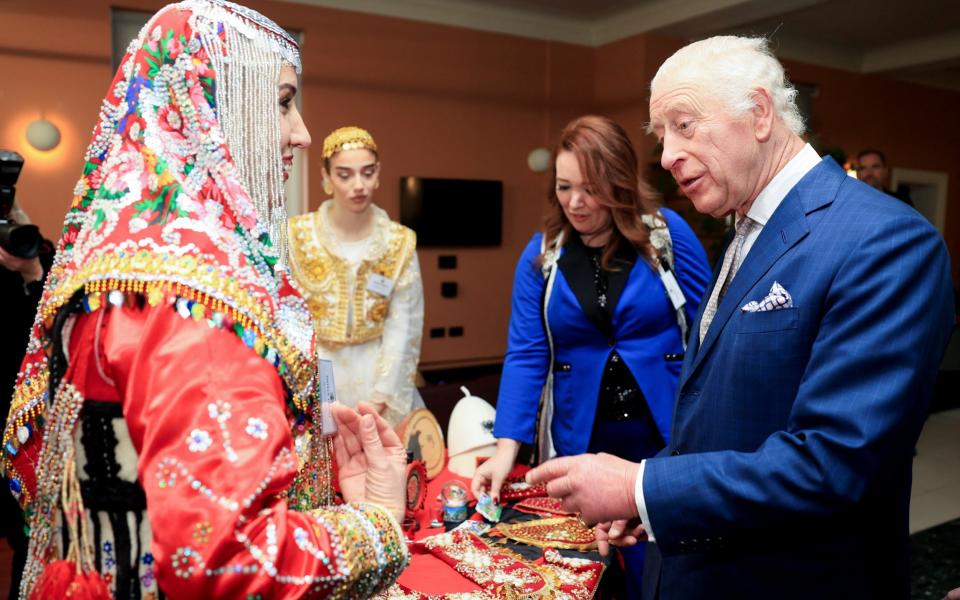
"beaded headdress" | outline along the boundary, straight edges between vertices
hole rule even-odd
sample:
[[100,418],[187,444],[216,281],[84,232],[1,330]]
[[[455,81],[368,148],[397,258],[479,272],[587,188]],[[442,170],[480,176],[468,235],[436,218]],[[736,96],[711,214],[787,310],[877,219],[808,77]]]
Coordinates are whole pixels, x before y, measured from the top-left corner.
[[366,149],[376,153],[378,151],[376,143],[370,133],[361,128],[352,126],[338,128],[331,133],[324,139],[322,154],[322,158],[325,160],[342,151],[360,149]]
[[[299,45],[289,33],[274,22],[260,13],[238,4],[225,0],[207,0],[210,4],[219,6],[248,21],[254,27],[244,33],[251,38],[256,38],[262,35],[274,36],[272,43],[276,45],[267,49],[279,53],[284,60],[293,66],[299,75],[302,70],[300,59]],[[234,27],[238,27],[238,23],[233,23]]]
[[132,41],[103,103],[71,206],[66,216],[54,264],[48,276],[3,435],[3,469],[14,493],[27,508],[37,490],[37,467],[49,404],[53,320],[68,303],[90,313],[109,303],[142,302],[237,334],[249,348],[273,364],[290,392],[290,413],[300,420],[310,418],[316,387],[313,329],[306,304],[290,283],[283,265],[283,188],[277,82],[282,64],[300,65],[295,42],[273,22],[244,7],[220,0],[187,0],[160,10]]

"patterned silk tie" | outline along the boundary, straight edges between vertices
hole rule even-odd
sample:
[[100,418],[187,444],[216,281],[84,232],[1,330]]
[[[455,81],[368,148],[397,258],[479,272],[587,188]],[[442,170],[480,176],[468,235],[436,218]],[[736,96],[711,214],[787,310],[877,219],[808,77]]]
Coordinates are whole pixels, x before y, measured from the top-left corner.
[[746,238],[758,223],[748,217],[744,217],[736,224],[736,234],[726,251],[718,278],[704,311],[700,325],[699,337],[701,345],[716,313],[719,301],[726,292],[738,269],[741,261],[741,252]]

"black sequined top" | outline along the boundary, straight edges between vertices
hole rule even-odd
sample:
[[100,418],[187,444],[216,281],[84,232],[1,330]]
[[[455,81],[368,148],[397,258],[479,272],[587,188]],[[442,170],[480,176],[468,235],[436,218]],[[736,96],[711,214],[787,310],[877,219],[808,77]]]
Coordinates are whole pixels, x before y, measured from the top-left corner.
[[[652,419],[644,395],[631,371],[615,349],[609,355],[602,377],[598,400],[597,420],[612,420],[619,421],[642,418]],[[612,329],[612,318],[615,307],[611,304],[608,292],[611,277],[627,277],[636,259],[636,252],[618,252],[615,259],[616,272],[601,269],[602,248],[593,248],[582,246],[592,265],[596,305],[608,331]]]

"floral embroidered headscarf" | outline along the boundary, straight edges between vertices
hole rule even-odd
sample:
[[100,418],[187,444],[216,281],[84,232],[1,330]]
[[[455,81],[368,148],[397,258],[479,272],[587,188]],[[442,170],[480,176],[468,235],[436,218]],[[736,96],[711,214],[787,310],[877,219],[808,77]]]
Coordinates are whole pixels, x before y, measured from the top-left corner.
[[189,0],[161,9],[131,44],[104,100],[72,204],[66,216],[55,262],[49,273],[4,432],[4,469],[13,492],[27,508],[36,485],[35,463],[41,444],[49,391],[52,324],[56,315],[67,303],[81,303],[83,311],[93,312],[106,303],[121,304],[135,297],[234,332],[256,353],[273,363],[290,391],[290,409],[301,420],[305,417],[316,387],[313,330],[305,303],[287,280],[282,249],[274,247],[284,225],[279,113],[276,84],[282,64],[293,64],[299,73],[299,50],[287,33],[257,13],[223,0]]

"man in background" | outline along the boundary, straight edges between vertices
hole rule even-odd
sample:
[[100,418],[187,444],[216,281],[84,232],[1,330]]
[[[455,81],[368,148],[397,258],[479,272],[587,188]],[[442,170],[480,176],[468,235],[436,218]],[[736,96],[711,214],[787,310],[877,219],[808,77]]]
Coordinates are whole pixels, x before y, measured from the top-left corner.
[[900,200],[913,207],[913,203],[907,190],[902,190],[893,191],[888,188],[889,182],[889,170],[887,166],[885,156],[881,151],[873,149],[866,149],[859,153],[857,159],[857,178],[875,189]]

